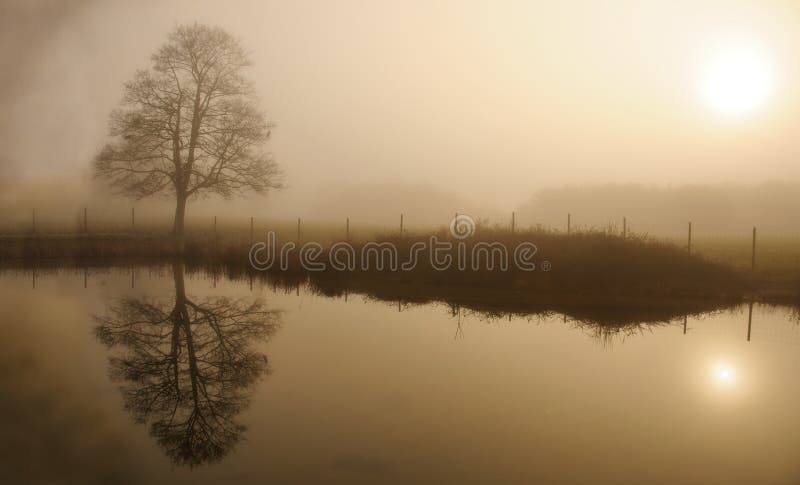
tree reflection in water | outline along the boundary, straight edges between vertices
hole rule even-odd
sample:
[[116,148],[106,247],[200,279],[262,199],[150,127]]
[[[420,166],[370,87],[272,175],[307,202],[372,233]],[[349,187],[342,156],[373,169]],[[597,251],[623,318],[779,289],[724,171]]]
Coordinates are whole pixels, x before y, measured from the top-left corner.
[[185,294],[183,263],[175,262],[172,266],[175,286],[175,298],[162,300],[131,298],[120,299],[111,304],[106,315],[96,317],[95,334],[100,341],[115,352],[110,359],[110,373],[113,380],[120,383],[126,408],[138,423],[148,423],[152,434],[175,464],[192,466],[221,460],[240,440],[245,427],[237,422],[237,415],[247,406],[255,384],[263,376],[269,373],[267,357],[253,348],[256,342],[265,340],[280,327],[280,311],[268,310],[260,300],[247,301],[220,297],[195,302]]

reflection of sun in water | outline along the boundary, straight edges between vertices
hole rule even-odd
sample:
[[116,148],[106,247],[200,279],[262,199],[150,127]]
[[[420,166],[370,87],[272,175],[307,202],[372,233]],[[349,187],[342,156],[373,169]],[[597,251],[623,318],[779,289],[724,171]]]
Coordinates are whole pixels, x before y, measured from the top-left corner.
[[713,379],[718,385],[726,387],[734,385],[736,380],[736,376],[735,369],[730,365],[726,363],[720,362],[713,367],[712,374]]

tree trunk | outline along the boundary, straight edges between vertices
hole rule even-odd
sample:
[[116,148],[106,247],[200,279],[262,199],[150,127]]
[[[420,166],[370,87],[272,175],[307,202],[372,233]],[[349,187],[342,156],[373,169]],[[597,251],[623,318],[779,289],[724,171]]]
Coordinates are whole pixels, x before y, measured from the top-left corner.
[[185,234],[184,227],[185,213],[187,198],[178,194],[174,219],[173,232],[173,236],[175,244],[175,248],[178,255],[183,255],[185,247]]
[[184,274],[184,264],[182,260],[177,258],[172,261],[173,276],[176,294],[176,307],[185,307],[187,298],[185,293]]

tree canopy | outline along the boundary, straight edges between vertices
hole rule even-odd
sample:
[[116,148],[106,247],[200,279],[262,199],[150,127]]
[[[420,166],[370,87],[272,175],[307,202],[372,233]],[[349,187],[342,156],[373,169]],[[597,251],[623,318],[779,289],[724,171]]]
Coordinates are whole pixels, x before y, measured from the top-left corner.
[[109,141],[94,160],[95,175],[110,181],[121,193],[138,198],[160,193],[173,194],[177,197],[176,225],[180,216],[181,231],[186,198],[213,193],[227,198],[249,190],[260,194],[282,186],[279,168],[264,148],[272,127],[259,107],[253,85],[243,74],[250,64],[247,54],[237,40],[221,28],[196,24],[178,27],[170,34],[166,43],[151,56],[152,68],[138,71],[125,86],[125,94],[120,107],[111,113]]

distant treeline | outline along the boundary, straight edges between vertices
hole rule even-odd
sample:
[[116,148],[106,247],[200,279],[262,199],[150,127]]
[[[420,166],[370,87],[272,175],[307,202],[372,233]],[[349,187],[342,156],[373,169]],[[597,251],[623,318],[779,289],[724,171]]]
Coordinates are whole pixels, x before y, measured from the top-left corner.
[[686,233],[687,222],[692,221],[696,237],[728,236],[747,233],[757,225],[761,234],[800,235],[797,216],[800,211],[800,183],[766,183],[752,186],[722,185],[691,185],[662,187],[633,184],[616,184],[585,186],[569,186],[561,188],[541,190],[518,209],[518,219],[525,224],[541,224],[548,227],[561,228],[566,226],[567,214],[571,214],[572,228],[586,227],[622,229],[623,218],[627,218],[628,229],[638,233],[648,233],[652,235],[674,235]]

